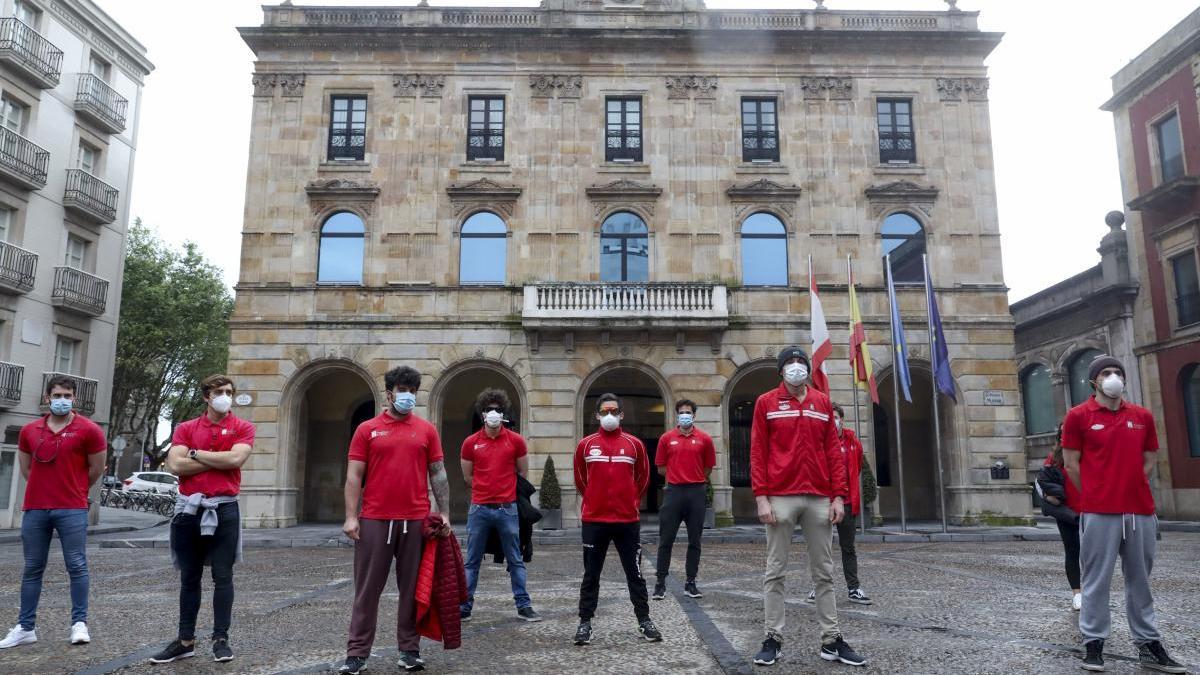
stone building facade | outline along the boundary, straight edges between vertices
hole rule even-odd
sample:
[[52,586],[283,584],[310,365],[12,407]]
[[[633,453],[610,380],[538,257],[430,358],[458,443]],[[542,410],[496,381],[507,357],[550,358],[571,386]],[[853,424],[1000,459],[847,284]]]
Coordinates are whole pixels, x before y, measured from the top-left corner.
[[45,383],[55,372],[73,375],[79,383],[77,409],[103,425],[108,424],[128,215],[143,81],[153,68],[143,46],[90,0],[3,0],[0,4],[0,430],[0,528],[19,526],[24,491],[16,445],[20,427],[48,411],[42,404]]
[[[500,385],[517,401],[510,420],[530,440],[532,480],[552,456],[564,491],[564,522],[578,522],[570,459],[577,440],[596,427],[590,410],[597,394],[613,390],[625,399],[625,429],[653,443],[673,422],[673,401],[684,396],[700,403],[697,421],[718,443],[714,506],[724,516],[753,516],[748,480],[749,410],[756,396],[778,384],[774,355],[787,344],[809,342],[809,255],[836,346],[828,367],[834,398],[849,405],[847,257],[852,257],[884,406],[864,405],[861,425],[881,480],[880,512],[898,512],[883,252],[893,252],[914,372],[914,403],[901,406],[909,518],[938,517],[920,254],[927,250],[946,328],[959,402],[942,399],[946,504],[951,521],[1030,516],[1012,330],[1001,264],[984,60],[1001,36],[979,31],[975,12],[708,10],[701,0],[545,0],[539,8],[266,7],[263,25],[240,30],[257,57],[241,269],[232,332],[229,371],[252,401],[239,411],[258,426],[257,448],[244,469],[243,510],[249,527],[340,519],[346,448],[353,425],[382,409],[382,373],[396,364],[412,364],[425,375],[417,407],[442,433],[458,519],[470,501],[458,473],[459,444],[474,427],[469,405],[480,388]],[[998,461],[1013,467],[1009,478],[993,478],[988,468]]]

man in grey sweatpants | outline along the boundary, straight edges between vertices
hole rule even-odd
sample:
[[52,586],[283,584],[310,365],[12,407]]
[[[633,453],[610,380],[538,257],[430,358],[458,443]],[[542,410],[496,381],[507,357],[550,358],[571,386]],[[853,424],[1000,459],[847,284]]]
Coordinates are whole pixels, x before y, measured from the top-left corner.
[[1162,644],[1156,624],[1149,580],[1155,555],[1157,520],[1149,479],[1158,448],[1154,419],[1148,410],[1123,400],[1125,373],[1122,363],[1110,356],[1099,356],[1090,364],[1089,379],[1095,392],[1089,400],[1069,411],[1063,423],[1062,440],[1065,468],[1081,492],[1080,535],[1080,559],[1082,574],[1082,603],[1079,625],[1086,650],[1082,668],[1093,671],[1104,671],[1103,648],[1111,629],[1110,589],[1116,558],[1121,557],[1128,623],[1143,667],[1170,673],[1186,673],[1185,667],[1171,659]]

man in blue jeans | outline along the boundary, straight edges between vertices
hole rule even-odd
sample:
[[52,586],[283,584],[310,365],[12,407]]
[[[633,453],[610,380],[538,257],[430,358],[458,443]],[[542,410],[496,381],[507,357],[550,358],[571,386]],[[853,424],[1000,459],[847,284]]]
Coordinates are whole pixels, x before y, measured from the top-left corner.
[[465,568],[468,587],[468,598],[460,607],[461,620],[470,620],[480,566],[490,534],[496,531],[506,561],[518,617],[529,622],[541,621],[541,617],[533,609],[526,588],[526,567],[520,550],[518,509],[516,501],[517,475],[526,476],[529,470],[526,443],[522,437],[504,426],[505,416],[511,403],[507,394],[500,389],[487,389],[477,397],[475,409],[482,419],[483,428],[465,440],[461,450],[461,464],[465,483],[473,490],[467,525],[469,537]]
[[107,445],[103,431],[97,424],[73,411],[77,383],[68,376],[54,376],[47,383],[44,402],[49,405],[50,414],[22,427],[18,442],[21,473],[27,483],[23,506],[22,533],[24,568],[21,589],[19,622],[0,643],[0,650],[36,642],[36,614],[53,531],[57,531],[69,576],[72,610],[70,644],[85,644],[91,642],[87,624],[89,580],[86,552],[88,490],[104,471]]

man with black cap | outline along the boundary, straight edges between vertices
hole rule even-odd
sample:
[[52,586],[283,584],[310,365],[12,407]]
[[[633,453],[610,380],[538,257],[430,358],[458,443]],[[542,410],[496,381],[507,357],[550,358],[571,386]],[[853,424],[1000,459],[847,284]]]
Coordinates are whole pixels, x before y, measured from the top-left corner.
[[1157,520],[1149,480],[1158,448],[1154,419],[1148,410],[1123,400],[1126,376],[1122,363],[1112,356],[1102,355],[1091,361],[1088,376],[1095,395],[1069,411],[1063,422],[1062,443],[1065,468],[1073,482],[1080,487],[1080,558],[1083,587],[1079,625],[1086,650],[1082,668],[1094,671],[1104,671],[1103,648],[1111,628],[1109,597],[1114,565],[1119,555],[1122,562],[1128,623],[1143,667],[1171,673],[1183,673],[1187,670],[1168,655],[1157,631],[1149,579],[1155,555]]
[[849,497],[848,478],[829,397],[807,385],[810,365],[807,354],[798,346],[785,348],[779,355],[777,365],[783,380],[779,387],[758,397],[752,417],[750,460],[751,482],[760,521],[766,525],[767,557],[764,587],[765,640],[754,660],[757,665],[773,665],[782,654],[782,637],[785,621],[785,574],[791,540],[796,524],[800,524],[807,544],[810,572],[815,588],[817,617],[821,633],[820,658],[860,666],[866,663],[843,639],[839,629],[833,583],[832,526],[844,517],[844,503]]

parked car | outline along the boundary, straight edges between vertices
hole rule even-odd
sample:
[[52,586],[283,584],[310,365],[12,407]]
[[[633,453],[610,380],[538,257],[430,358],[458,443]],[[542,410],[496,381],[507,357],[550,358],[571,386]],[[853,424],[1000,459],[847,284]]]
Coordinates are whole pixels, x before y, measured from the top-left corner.
[[114,475],[109,475],[107,474],[102,477],[102,487],[105,488],[121,489],[123,483]]
[[178,491],[178,478],[174,475],[167,472],[144,471],[142,472],[135,472],[123,481],[124,491],[144,491],[160,493],[174,493]]

